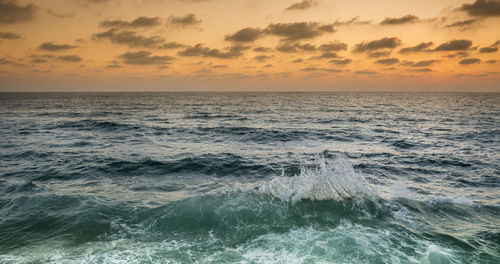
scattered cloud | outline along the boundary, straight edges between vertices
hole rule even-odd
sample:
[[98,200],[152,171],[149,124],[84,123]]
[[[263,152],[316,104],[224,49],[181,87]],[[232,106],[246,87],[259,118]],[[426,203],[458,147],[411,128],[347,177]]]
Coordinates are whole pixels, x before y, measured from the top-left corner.
[[331,60],[330,63],[332,63],[336,65],[341,66],[346,65],[351,63],[353,61],[350,59],[340,59],[336,60]]
[[67,44],[56,44],[52,42],[45,42],[41,44],[38,49],[41,50],[55,52],[64,51],[80,47]]
[[362,71],[357,71],[353,72],[356,74],[365,75],[374,75],[379,73],[375,71],[364,70],[360,70]]
[[331,43],[326,43],[319,46],[319,50],[323,51],[324,52],[329,52],[336,51],[347,50],[347,45],[346,43],[336,42],[329,42]]
[[175,58],[168,56],[152,56],[150,51],[139,51],[137,52],[127,52],[119,56],[123,61],[123,63],[127,64],[138,65],[159,65],[166,64],[173,60]]
[[296,41],[306,39],[312,39],[320,36],[326,33],[331,33],[335,32],[332,24],[321,24],[317,22],[297,22],[293,23],[272,23],[267,26],[263,31],[265,34],[279,36],[283,38],[282,41]]
[[176,49],[186,47],[186,45],[173,41],[172,42],[168,42],[163,44],[160,46],[159,47],[159,48],[164,49]]
[[467,58],[469,59],[464,59],[459,62],[459,64],[465,65],[476,64],[481,62],[481,60],[476,58]]
[[461,39],[459,40],[452,40],[442,44],[435,48],[434,51],[458,51],[467,50],[472,46],[472,42],[471,40]]
[[48,14],[54,17],[59,18],[73,18],[75,14],[75,12],[67,13],[63,13],[57,12],[51,9],[49,9],[45,12]]
[[461,57],[461,58],[469,56],[468,55],[468,53],[466,52],[457,52],[455,53],[446,55],[447,58],[450,58]]
[[253,51],[258,52],[267,52],[272,50],[271,48],[265,47],[255,47],[253,50]]
[[417,16],[411,15],[407,15],[402,17],[396,18],[391,18],[387,17],[381,22],[379,23],[382,25],[399,25],[403,24],[414,23],[419,21],[419,19]]
[[484,62],[490,64],[494,64],[498,61],[496,60],[488,60]]
[[335,53],[329,52],[325,52],[323,53],[319,56],[314,56],[310,58],[311,60],[320,59],[326,59],[339,58],[339,56]]
[[414,53],[415,52],[428,51],[428,48],[433,45],[433,42],[423,42],[415,46],[403,48],[399,51],[402,54]]
[[429,68],[420,68],[418,69],[409,69],[406,71],[417,72],[432,72],[433,70]]
[[500,45],[500,41],[498,41],[493,44],[487,47],[484,47],[479,50],[480,53],[488,53],[497,52],[498,50],[498,46]]
[[58,56],[58,59],[66,62],[78,62],[82,61],[82,58],[76,55],[67,55],[63,56]]
[[396,37],[385,37],[383,38],[378,40],[374,40],[369,42],[364,42],[357,44],[356,45],[354,51],[357,52],[365,52],[382,49],[392,49],[400,45],[400,39]]
[[260,62],[264,62],[269,59],[273,58],[273,56],[261,55],[254,57],[254,59]]
[[301,58],[297,58],[297,59],[290,61],[293,63],[301,63],[305,61]]
[[375,63],[385,65],[392,65],[398,63],[400,60],[396,58],[388,58],[386,59],[380,59],[375,61]]
[[445,26],[448,28],[456,28],[454,27],[462,28],[466,28],[470,26],[479,20],[475,19],[467,19],[469,20],[458,21],[448,25]]
[[468,15],[472,16],[479,17],[489,17],[500,16],[500,1],[498,0],[477,0],[471,4],[463,4],[458,10],[465,11]]
[[168,20],[168,24],[176,26],[185,27],[189,26],[193,26],[201,23],[203,21],[202,20],[197,18],[195,14],[191,13],[190,13],[183,16],[170,16]]
[[227,59],[239,57],[243,55],[243,51],[249,49],[249,47],[236,45],[236,46],[227,47],[224,51],[214,48],[205,47],[203,44],[200,43],[193,46],[188,47],[183,50],[178,52],[178,55],[183,56],[193,56],[210,57],[223,59]]
[[336,20],[333,24],[333,26],[343,26],[360,25],[366,25],[371,24],[371,21],[360,21],[358,16],[351,19],[352,20],[344,21],[340,21]]
[[1,32],[0,30],[0,39],[19,39],[23,37],[22,35],[14,33],[8,32]]
[[16,0],[0,0],[0,24],[10,24],[28,21],[33,19],[39,7],[33,4],[19,5]]
[[405,61],[400,64],[404,66],[417,67],[427,67],[432,65],[437,62],[439,61],[435,60],[423,60],[421,61],[415,62],[409,61]]
[[225,40],[229,41],[238,42],[252,42],[256,40],[263,35],[263,33],[260,29],[256,28],[247,27],[238,31],[233,34],[227,35],[225,36]]
[[376,51],[374,52],[368,52],[367,55],[368,57],[373,58],[387,57],[391,55],[391,52],[389,51]]
[[139,35],[132,31],[120,31],[114,28],[107,31],[99,33],[93,35],[93,39],[97,40],[104,39],[109,39],[113,43],[117,44],[126,45],[130,47],[157,48],[163,44],[165,40],[161,37],[157,36],[147,37]]
[[153,27],[161,25],[161,19],[158,17],[151,17],[141,16],[129,22],[130,21],[120,20],[106,20],[102,21],[99,25],[102,27],[109,28],[144,28]]
[[303,0],[303,1],[290,5],[289,7],[284,10],[287,11],[292,11],[303,10],[311,8],[319,5],[319,2],[314,0]]
[[304,44],[298,43],[288,44],[284,43],[286,44],[281,44],[275,49],[281,52],[288,53],[292,53],[302,51],[314,51],[316,50],[316,46],[313,45],[308,43]]

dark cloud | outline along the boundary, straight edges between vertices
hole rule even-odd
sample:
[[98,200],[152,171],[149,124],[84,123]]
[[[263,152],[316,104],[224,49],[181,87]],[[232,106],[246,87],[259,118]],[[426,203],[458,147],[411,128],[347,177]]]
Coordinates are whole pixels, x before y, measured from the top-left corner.
[[247,27],[238,31],[233,34],[227,35],[225,36],[225,40],[229,41],[240,42],[252,42],[256,40],[263,35],[263,33],[260,29],[256,28]]
[[398,63],[400,60],[396,58],[388,58],[386,59],[380,59],[375,61],[375,63],[385,65],[392,65]]
[[114,60],[112,61],[107,65],[104,67],[110,69],[116,69],[121,68],[123,67],[119,65],[118,62],[119,61]]
[[75,14],[75,12],[69,13],[62,13],[51,10],[53,9],[49,9],[45,12],[50,15],[57,18],[73,18]]
[[0,24],[11,24],[15,23],[28,21],[34,18],[35,15],[38,8],[36,5],[32,4],[21,5],[17,4],[17,0],[0,0]]
[[301,58],[297,58],[297,59],[290,61],[293,63],[302,63],[304,60]]
[[329,52],[336,51],[347,50],[347,44],[339,42],[329,42],[331,43],[326,43],[319,46],[319,50],[323,51],[324,52]]
[[258,52],[267,52],[272,50],[271,48],[263,47],[257,47],[253,49],[253,51]]
[[120,31],[116,29],[110,29],[110,30],[93,35],[93,39],[97,40],[104,39],[109,39],[113,43],[117,44],[126,45],[130,47],[159,48],[163,44],[165,44],[163,38],[158,36],[146,37],[139,35],[132,31]]
[[470,58],[468,59],[464,59],[459,62],[459,64],[466,65],[480,63],[481,61],[480,59],[474,58]]
[[434,51],[455,51],[468,50],[472,45],[472,41],[464,39],[459,39],[461,40],[452,40],[442,44],[435,48]]
[[184,27],[189,26],[193,26],[201,23],[202,22],[201,20],[197,18],[195,14],[190,13],[184,16],[173,16],[169,17],[168,22],[168,23],[172,25]]
[[386,37],[381,39],[368,42],[364,42],[357,44],[356,45],[354,51],[357,52],[366,52],[381,49],[392,49],[400,45],[400,39],[396,37],[392,37],[390,38]]
[[368,52],[367,55],[368,57],[375,58],[386,57],[391,55],[391,52],[389,51],[377,51],[375,52]]
[[76,55],[66,55],[64,56],[58,56],[58,59],[63,61],[70,62],[78,62],[82,61],[82,58]]
[[339,72],[343,72],[343,70],[336,69],[330,68],[325,68],[311,67],[307,67],[300,70],[303,71],[309,72],[314,71],[322,71],[338,73]]
[[351,63],[353,61],[350,59],[342,59],[338,60],[331,60],[330,63],[334,63],[333,64],[341,66],[346,65]]
[[115,28],[126,28],[124,27],[136,28],[153,27],[161,25],[161,19],[158,17],[148,17],[142,16],[137,18],[130,22],[129,21],[121,20],[106,20],[102,21],[99,25],[102,27]]
[[469,55],[465,52],[459,52],[455,53],[446,55],[447,59],[448,58],[463,57],[461,58],[466,57]]
[[177,53],[181,56],[192,56],[211,57],[224,59],[228,59],[243,56],[243,51],[249,49],[249,47],[243,46],[233,46],[226,48],[226,51],[222,51],[218,49],[206,47],[201,43],[194,46],[188,47],[183,50]]
[[0,39],[19,39],[23,37],[22,35],[9,32],[0,32]]
[[378,74],[378,72],[365,70],[360,70],[362,71],[356,71],[353,73],[357,74],[366,75],[371,75]]
[[339,56],[335,53],[329,52],[325,52],[323,53],[319,56],[314,56],[310,58],[311,60],[320,59],[328,59],[339,58]]
[[427,51],[428,48],[433,45],[433,42],[423,42],[415,46],[403,48],[399,51],[402,54],[412,53],[416,52]]
[[382,25],[398,25],[417,22],[419,21],[419,18],[413,15],[408,15],[398,18],[391,18],[387,17],[381,22],[379,23]]
[[314,7],[319,5],[319,2],[314,0],[305,0],[300,2],[292,4],[292,5],[285,9],[286,11],[301,10],[310,9],[308,8]]
[[120,58],[124,61],[122,62],[126,64],[139,65],[159,65],[166,64],[173,60],[175,58],[168,56],[152,56],[150,51],[139,51],[137,52],[128,52],[121,55],[120,54]]
[[463,4],[459,9],[459,10],[464,11],[471,16],[480,17],[487,17],[500,16],[500,1],[498,0],[476,0],[474,3],[470,4]]
[[484,62],[490,64],[494,64],[498,61],[494,60],[488,60]]
[[275,49],[281,52],[288,53],[292,53],[302,51],[314,51],[316,50],[316,46],[306,43],[307,44],[294,43],[292,44],[281,44]]
[[295,41],[303,39],[312,39],[320,36],[326,33],[331,33],[335,32],[332,24],[322,24],[315,22],[298,22],[294,23],[273,23],[268,25],[263,31],[265,34],[279,36],[283,38],[282,41]]
[[467,27],[477,22],[477,19],[467,19],[469,20],[458,21],[448,25],[445,26],[449,28],[457,27],[462,28]]
[[417,72],[432,72],[433,70],[429,68],[421,68],[419,69],[409,69],[406,71]]
[[67,44],[55,44],[52,42],[45,42],[41,44],[38,49],[41,50],[56,52],[60,51],[64,51],[76,48],[78,48],[78,46],[75,46]]
[[271,56],[264,55],[260,55],[255,57],[254,58],[254,59],[260,62],[263,62],[271,58],[274,58]]
[[343,26],[360,25],[364,25],[371,24],[371,21],[361,21],[360,22],[359,17],[355,17],[350,20],[346,21],[339,21],[337,20],[332,24],[337,27],[338,26]]
[[417,67],[425,67],[430,66],[437,62],[437,60],[421,60],[423,61],[413,62],[407,62],[403,63],[404,66]]
[[498,41],[493,44],[487,47],[484,47],[479,50],[480,53],[488,53],[497,52],[498,50],[498,46],[500,45],[500,41]]
[[174,49],[186,47],[186,45],[173,41],[172,42],[168,42],[159,46],[159,48],[164,49]]

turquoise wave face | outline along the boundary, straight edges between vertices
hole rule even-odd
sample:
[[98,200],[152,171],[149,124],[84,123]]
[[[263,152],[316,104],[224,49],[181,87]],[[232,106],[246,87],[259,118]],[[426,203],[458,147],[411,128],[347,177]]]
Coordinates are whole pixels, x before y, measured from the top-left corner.
[[278,94],[161,94],[0,94],[0,263],[498,263],[500,259],[500,174],[499,145],[500,97],[496,94]]

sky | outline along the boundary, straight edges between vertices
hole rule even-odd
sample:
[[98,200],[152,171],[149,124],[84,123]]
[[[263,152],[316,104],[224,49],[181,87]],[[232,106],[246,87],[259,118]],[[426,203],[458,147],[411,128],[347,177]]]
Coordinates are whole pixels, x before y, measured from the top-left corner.
[[500,92],[500,0],[307,0],[43,0],[0,0],[0,91],[371,91]]

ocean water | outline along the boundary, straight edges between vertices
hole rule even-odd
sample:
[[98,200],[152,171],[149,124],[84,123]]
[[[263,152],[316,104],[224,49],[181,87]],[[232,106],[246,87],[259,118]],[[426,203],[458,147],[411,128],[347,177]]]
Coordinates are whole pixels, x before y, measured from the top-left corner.
[[0,263],[416,263],[500,263],[500,94],[370,93],[0,93]]

